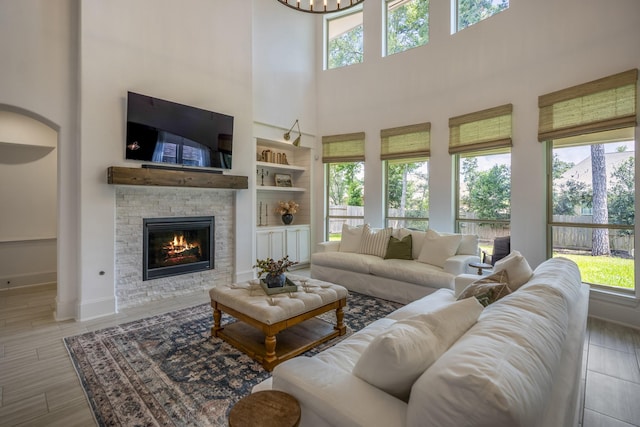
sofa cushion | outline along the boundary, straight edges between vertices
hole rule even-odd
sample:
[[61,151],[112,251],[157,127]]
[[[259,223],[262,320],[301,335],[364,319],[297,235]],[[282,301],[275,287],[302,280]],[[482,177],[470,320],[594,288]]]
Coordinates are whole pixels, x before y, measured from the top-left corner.
[[485,307],[497,301],[503,297],[511,293],[511,289],[509,288],[508,275],[507,271],[504,270],[494,274],[475,281],[468,285],[461,293],[458,298],[458,300],[474,297]]
[[386,253],[383,259],[403,259],[412,260],[412,236],[409,234],[403,238],[399,239],[393,236],[390,237],[389,240]]
[[356,273],[371,274],[371,265],[384,262],[380,258],[372,255],[344,252],[318,252],[311,255],[311,263],[315,265],[351,271]]
[[358,253],[373,255],[383,258],[385,255],[392,231],[391,227],[380,229],[373,229],[366,223],[363,230]]
[[442,307],[455,303],[456,301],[452,290],[448,289],[440,289],[426,296],[411,302],[389,314],[386,318],[396,320],[401,320],[420,314],[428,313],[436,310]]
[[512,251],[509,255],[496,263],[494,267],[494,272],[497,273],[505,269],[508,273],[510,289],[514,291],[527,282],[533,276],[533,271],[524,257],[517,251]]
[[483,308],[476,299],[466,299],[429,313],[416,315],[404,320],[398,321],[371,341],[355,365],[353,371],[354,375],[402,400],[408,400],[411,387],[417,378],[436,360],[463,334],[475,323]]
[[412,259],[418,259],[421,250],[424,243],[424,240],[426,235],[425,231],[414,230],[405,228],[401,228],[399,231],[399,238],[402,238],[408,235],[412,236]]
[[446,235],[442,235],[434,230],[430,229],[426,233],[422,248],[419,256],[418,261],[423,263],[430,264],[443,268],[445,263],[448,258],[455,255],[460,243],[462,237],[460,234]]
[[433,425],[523,426],[539,426],[560,359],[562,346],[567,333],[568,317],[567,306],[561,294],[552,287],[540,287],[521,289],[496,302],[485,309],[475,325],[450,348],[444,357],[439,358],[413,385],[407,413],[407,426],[422,426],[427,419]]
[[363,231],[363,227],[356,227],[343,224],[342,228],[341,241],[339,251],[342,252],[352,252],[356,253],[360,247],[361,238]]
[[460,244],[457,250],[456,255],[478,255],[479,243],[479,236],[474,234],[462,234]]
[[373,275],[432,288],[453,288],[454,276],[433,265],[421,263],[414,260],[390,259],[369,263],[369,273]]

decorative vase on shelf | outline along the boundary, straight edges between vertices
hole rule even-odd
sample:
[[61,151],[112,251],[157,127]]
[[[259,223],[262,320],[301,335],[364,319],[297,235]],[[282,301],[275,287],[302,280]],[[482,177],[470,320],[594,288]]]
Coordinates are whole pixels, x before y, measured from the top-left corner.
[[265,276],[264,280],[267,285],[268,289],[269,288],[283,287],[285,283],[286,279],[286,277],[284,273],[278,274],[276,275],[269,273]]
[[290,225],[292,222],[294,217],[293,214],[283,214],[282,217],[282,222],[286,225]]

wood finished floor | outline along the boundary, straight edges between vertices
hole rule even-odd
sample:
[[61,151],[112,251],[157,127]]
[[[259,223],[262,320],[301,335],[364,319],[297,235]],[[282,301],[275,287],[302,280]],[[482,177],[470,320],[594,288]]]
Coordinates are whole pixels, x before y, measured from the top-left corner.
[[[0,426],[87,426],[96,425],[93,416],[61,338],[207,302],[209,294],[201,292],[150,304],[96,320],[80,322],[54,322],[53,315],[56,292],[55,284],[35,287],[0,291]],[[640,331],[596,319],[590,318],[585,342],[583,364],[583,427],[606,427],[640,426]]]

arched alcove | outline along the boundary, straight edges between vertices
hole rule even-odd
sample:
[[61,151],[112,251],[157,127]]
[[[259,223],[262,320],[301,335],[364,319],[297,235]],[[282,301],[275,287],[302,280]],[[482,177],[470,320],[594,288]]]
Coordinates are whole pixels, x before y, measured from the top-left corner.
[[56,125],[34,113],[11,106],[0,105],[0,182],[4,182],[0,189],[0,197],[3,207],[2,219],[0,226],[0,289],[55,282],[57,273],[57,185],[58,163],[57,157],[58,129]]

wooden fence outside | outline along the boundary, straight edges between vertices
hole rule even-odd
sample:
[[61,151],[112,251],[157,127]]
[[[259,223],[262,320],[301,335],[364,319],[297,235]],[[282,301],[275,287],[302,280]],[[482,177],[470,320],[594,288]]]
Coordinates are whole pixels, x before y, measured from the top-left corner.
[[[585,250],[590,251],[592,247],[592,240],[593,228],[563,227],[555,226],[553,230],[553,248],[560,249]],[[461,221],[461,226],[463,234],[478,234],[481,244],[492,245],[493,240],[497,237],[505,236],[510,234],[510,226],[506,224],[492,224]],[[330,206],[330,216],[345,216],[357,218],[332,218],[329,222],[329,233],[334,234],[340,234],[344,223],[353,226],[363,225],[364,207],[360,206]],[[634,250],[634,238],[633,233],[626,233],[622,230],[609,230],[610,249],[616,251],[623,251],[633,254]],[[580,223],[592,223],[592,216],[578,216],[556,215],[553,220],[557,222]],[[467,214],[467,219],[473,219],[473,214]]]

